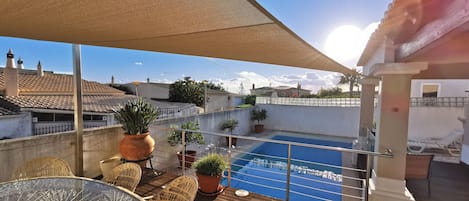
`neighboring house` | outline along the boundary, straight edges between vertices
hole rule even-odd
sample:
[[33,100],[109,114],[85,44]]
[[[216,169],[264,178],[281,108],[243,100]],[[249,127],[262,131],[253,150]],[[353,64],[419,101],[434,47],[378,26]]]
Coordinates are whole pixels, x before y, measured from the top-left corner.
[[206,102],[207,106],[206,108],[207,112],[221,111],[229,108],[233,108],[235,105],[234,100],[237,95],[224,91],[208,89],[207,92],[207,97]]
[[412,80],[411,97],[468,97],[466,91],[469,90],[469,80],[462,79],[452,80],[448,79],[444,80],[438,80],[429,79],[425,80]]
[[251,89],[251,95],[262,96],[292,97],[300,97],[303,95],[309,95],[311,94],[311,90],[301,89],[301,85],[298,85],[295,89],[295,87],[284,86],[274,87],[267,87],[255,88]]
[[170,84],[164,83],[152,83],[148,79],[146,83],[142,82],[129,83],[122,85],[124,86],[133,94],[140,96],[138,97],[143,97],[156,100],[168,100],[169,98],[169,88]]
[[[7,63],[5,68],[0,68],[0,130],[1,128],[0,138],[14,138],[49,133],[65,131],[73,129],[74,120],[73,101],[73,76],[64,74],[56,74],[51,71],[43,71],[40,62],[37,66],[37,70],[32,70],[24,69],[21,58],[18,61],[18,67],[15,67],[14,56],[10,49],[7,55]],[[130,100],[135,99],[135,96],[129,95],[125,95],[124,92],[100,83],[82,80],[83,94],[83,115],[85,128],[103,126],[115,124],[113,116],[113,110],[119,108],[123,104]]]

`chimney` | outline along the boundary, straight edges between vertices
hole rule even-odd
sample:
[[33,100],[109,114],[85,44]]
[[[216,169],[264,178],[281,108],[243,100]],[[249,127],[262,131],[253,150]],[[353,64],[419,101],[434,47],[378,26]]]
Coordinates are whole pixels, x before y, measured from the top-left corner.
[[40,77],[44,76],[44,74],[40,60],[37,65],[37,75],[42,76]]
[[255,84],[253,82],[252,87],[253,91],[255,88]]
[[115,78],[112,74],[111,80],[111,84],[114,85],[115,83]]
[[8,50],[10,51],[6,54],[7,56],[7,61],[6,66],[4,70],[5,88],[5,96],[18,96],[18,71],[15,65],[14,59],[14,55],[11,49]]
[[148,76],[147,81],[147,83],[150,83],[150,78]]
[[24,69],[23,61],[21,57],[19,57],[19,59],[17,61],[17,68],[20,69]]

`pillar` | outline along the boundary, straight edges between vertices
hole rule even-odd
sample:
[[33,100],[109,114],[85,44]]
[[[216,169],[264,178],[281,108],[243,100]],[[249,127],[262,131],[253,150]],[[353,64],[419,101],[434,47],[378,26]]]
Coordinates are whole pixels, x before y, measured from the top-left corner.
[[387,149],[391,149],[394,155],[393,158],[376,157],[374,161],[374,165],[372,178],[370,182],[370,200],[383,201],[415,200],[411,194],[407,189],[405,183],[405,173],[407,146],[408,126],[411,80],[412,75],[417,74],[422,70],[427,69],[428,64],[423,62],[415,62],[411,63],[395,63],[377,64],[372,74],[381,78],[378,107],[377,128],[375,147],[375,151],[383,153]]
[[360,113],[359,128],[360,128],[359,132],[359,136],[363,137],[367,137],[367,129],[371,129],[373,125],[374,108],[375,88],[377,84],[378,86],[379,81],[378,79],[370,77],[365,77],[367,78],[364,78],[359,81],[361,85],[362,89],[362,91],[360,97]]

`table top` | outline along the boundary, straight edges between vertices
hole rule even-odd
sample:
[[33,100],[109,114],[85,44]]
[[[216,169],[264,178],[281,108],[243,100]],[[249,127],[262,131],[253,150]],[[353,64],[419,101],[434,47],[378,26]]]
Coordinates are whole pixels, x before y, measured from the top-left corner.
[[72,200],[77,201],[81,200],[85,201],[93,201],[97,200],[102,201],[122,201],[143,200],[141,197],[123,188],[114,186],[101,181],[80,177],[42,177],[40,178],[36,178],[24,180],[19,180],[2,183],[0,183],[0,200],[11,201],[23,200],[54,201],[65,201]]

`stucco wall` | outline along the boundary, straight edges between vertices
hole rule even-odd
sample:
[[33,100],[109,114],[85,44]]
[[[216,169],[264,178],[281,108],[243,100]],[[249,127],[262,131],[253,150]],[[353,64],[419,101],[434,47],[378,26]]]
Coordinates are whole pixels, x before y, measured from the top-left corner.
[[[67,161],[70,165],[74,173],[75,171],[75,143],[74,145],[75,136],[75,132],[66,132],[62,133],[52,134],[0,141],[0,182],[9,180],[15,168],[24,162],[35,158],[49,156],[61,158]],[[120,126],[110,126],[112,127],[89,129],[85,129],[83,137],[84,163],[84,175],[87,177],[95,177],[100,175],[99,165],[99,161],[110,157],[118,153],[118,144],[123,136],[123,132]]]
[[354,138],[358,136],[359,114],[359,107],[314,107],[306,106],[278,105],[258,104],[257,106],[267,110],[267,119],[263,121],[263,123],[267,129],[278,130],[285,130],[299,132],[320,134],[337,136],[350,137]]
[[230,108],[232,104],[231,101],[231,97],[228,95],[216,95],[210,94],[208,95],[207,106],[207,112],[211,112],[225,110]]
[[27,112],[25,112],[18,115],[12,115],[4,116],[0,118],[0,138],[16,138],[32,136],[32,130],[31,113]]
[[452,131],[456,129],[462,129],[462,123],[456,118],[464,116],[463,108],[455,107],[411,107],[409,113],[409,123],[408,138],[425,138],[432,137],[439,138],[447,136]]

